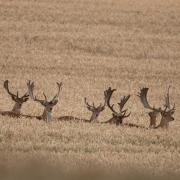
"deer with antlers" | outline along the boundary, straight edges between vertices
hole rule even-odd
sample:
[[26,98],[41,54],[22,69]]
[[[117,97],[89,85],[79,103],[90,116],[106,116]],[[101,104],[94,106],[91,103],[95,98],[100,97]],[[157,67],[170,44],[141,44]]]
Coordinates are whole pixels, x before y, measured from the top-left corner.
[[[170,86],[169,86],[167,95],[165,97],[165,101],[164,108],[159,107],[159,108],[152,107],[148,102],[147,97],[148,92],[149,88],[142,88],[139,93],[138,95],[144,107],[145,108],[151,110],[150,114],[149,112],[150,120],[150,128],[163,128],[167,129],[169,126],[169,122],[174,121],[174,119],[173,115],[175,111],[175,104],[171,109],[169,93]],[[159,125],[157,127],[156,123],[156,120],[157,116],[160,112],[161,116],[161,120]]]
[[9,89],[9,81],[7,80],[5,81],[4,82],[4,87],[7,93],[8,93],[11,98],[15,103],[12,110],[10,111],[1,111],[0,114],[3,115],[7,115],[13,117],[19,117],[23,114],[21,114],[21,109],[23,104],[28,101],[29,97],[29,93],[27,92],[22,96],[20,98],[18,90],[16,94],[12,93]]
[[128,100],[129,100],[130,96],[131,95],[125,96],[120,100],[120,103],[118,103],[119,108],[119,112],[117,112],[114,108],[114,104],[111,105],[110,102],[110,100],[114,91],[116,91],[116,89],[111,89],[111,87],[110,87],[105,91],[105,95],[107,99],[107,105],[112,112],[112,116],[113,116],[112,118],[105,122],[103,123],[108,123],[113,124],[120,125],[122,124],[124,119],[130,116],[131,112],[127,114],[127,109],[123,110],[124,107]]
[[90,122],[97,122],[97,119],[101,112],[104,110],[107,103],[107,101],[106,90],[104,93],[104,104],[102,105],[101,103],[99,106],[95,106],[94,102],[91,106],[87,101],[87,99],[85,96],[84,100],[88,110],[92,112],[91,119],[90,117]]
[[28,88],[29,94],[32,100],[39,103],[43,106],[44,106],[44,110],[42,115],[40,116],[36,116],[37,119],[46,121],[47,122],[51,121],[52,119],[52,113],[53,107],[57,104],[59,100],[59,96],[62,89],[62,82],[60,83],[57,82],[58,91],[56,95],[51,99],[53,100],[48,101],[46,96],[44,92],[43,94],[44,96],[44,100],[42,100],[38,99],[35,95],[34,97],[34,82],[29,81],[27,84]]
[[92,112],[92,114],[89,120],[87,119],[83,119],[83,118],[81,119],[76,117],[70,116],[63,116],[58,118],[58,120],[68,121],[72,121],[76,122],[74,121],[78,122],[78,121],[90,123],[94,122],[98,122],[98,118],[101,112],[104,111],[105,107],[107,103],[107,97],[105,93],[107,92],[104,92],[104,102],[102,105],[101,102],[99,106],[95,106],[95,105],[93,102],[91,106],[87,101],[87,99],[85,96],[84,101],[86,106],[88,110]]

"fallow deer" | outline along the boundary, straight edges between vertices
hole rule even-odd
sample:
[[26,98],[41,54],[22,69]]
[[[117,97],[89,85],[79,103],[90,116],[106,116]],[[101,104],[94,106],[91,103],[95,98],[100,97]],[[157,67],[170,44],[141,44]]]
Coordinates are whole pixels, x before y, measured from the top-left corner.
[[130,116],[131,112],[127,114],[127,109],[123,110],[124,107],[128,100],[129,100],[130,96],[131,95],[125,96],[120,100],[120,103],[118,103],[119,108],[119,112],[117,112],[114,108],[114,104],[111,105],[110,102],[110,100],[114,91],[116,91],[116,89],[111,89],[111,87],[110,87],[106,90],[105,94],[106,94],[107,101],[107,105],[112,112],[112,116],[113,116],[112,118],[105,122],[102,123],[107,123],[119,125],[123,124],[123,120],[128,117]]
[[9,89],[9,81],[7,80],[5,81],[4,82],[4,87],[7,92],[10,96],[11,98],[15,103],[12,110],[10,111],[1,111],[0,113],[1,115],[5,115],[13,117],[19,117],[23,114],[21,114],[21,109],[23,104],[28,101],[29,97],[29,95],[27,91],[23,96],[19,97],[19,95],[18,90],[16,94],[16,95],[12,93]]
[[84,100],[88,110],[92,112],[91,119],[90,117],[90,122],[97,122],[97,119],[101,112],[104,110],[107,103],[107,97],[105,93],[107,92],[104,92],[104,104],[102,105],[101,103],[99,106],[95,106],[94,102],[91,106],[87,101],[87,99],[85,96]]
[[[169,91],[170,86],[168,89],[168,92],[165,98],[165,103],[164,108],[159,107],[159,108],[152,107],[148,102],[147,97],[148,92],[149,88],[143,88],[141,89],[139,94],[138,95],[144,107],[144,108],[149,109],[152,111],[149,113],[150,119],[150,128],[163,128],[167,129],[169,126],[169,122],[174,121],[174,119],[173,115],[175,111],[175,103],[174,106],[171,108],[170,102]],[[161,114],[161,120],[159,125],[157,127],[156,122],[156,118],[159,113]]]
[[71,116],[65,116],[58,118],[58,120],[71,121],[77,122],[78,121],[90,123],[94,122],[98,122],[98,118],[101,112],[104,110],[107,103],[107,95],[105,94],[106,92],[105,90],[104,95],[104,104],[100,104],[99,106],[95,106],[95,105],[93,102],[91,106],[87,101],[87,99],[85,96],[84,101],[86,106],[88,110],[92,112],[92,114],[90,118],[90,120],[86,119],[83,119],[82,117],[82,119]]
[[35,95],[34,97],[34,82],[29,81],[27,85],[28,87],[29,94],[32,100],[35,100],[33,101],[40,103],[43,107],[44,105],[44,110],[42,115],[40,116],[36,116],[37,119],[46,121],[47,122],[51,121],[52,119],[52,111],[54,106],[58,103],[59,99],[60,92],[62,89],[62,82],[60,83],[57,82],[58,91],[56,95],[51,99],[53,100],[48,101],[46,96],[44,92],[43,94],[45,99],[43,100],[38,99]]

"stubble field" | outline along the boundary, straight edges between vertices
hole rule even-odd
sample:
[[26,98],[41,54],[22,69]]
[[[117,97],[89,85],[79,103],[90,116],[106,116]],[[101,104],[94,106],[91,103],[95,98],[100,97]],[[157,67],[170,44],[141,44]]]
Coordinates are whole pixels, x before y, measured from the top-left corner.
[[[148,127],[149,123],[147,112],[143,107],[136,95],[140,88],[146,86],[150,88],[149,97],[152,105],[162,106],[164,102],[164,96],[169,85],[171,85],[171,101],[176,103],[175,121],[171,123],[168,131],[160,130],[148,130],[99,124],[56,122],[47,123],[33,119],[22,118],[18,119],[0,116],[0,165],[7,170],[30,161],[45,162],[50,165],[60,165],[66,171],[81,169],[101,169],[107,171],[116,171],[120,172],[134,169],[156,175],[163,175],[167,173],[176,174],[180,173],[180,113],[179,109],[180,101],[180,2],[176,0],[145,0],[141,1],[92,0],[50,0],[5,0],[0,0],[0,110],[11,110],[13,104],[3,87],[3,80],[9,79],[12,91],[19,90],[21,94],[25,93],[27,80],[33,80],[35,84],[35,93],[41,98],[43,90],[51,98],[56,94],[56,82],[63,81],[63,88],[58,105],[54,109],[53,113],[54,117],[69,115],[81,118],[90,118],[90,114],[84,103],[84,97],[96,104],[103,102],[103,91],[110,86],[117,89],[112,100],[116,105],[122,95],[132,94],[131,98],[127,105],[132,114],[127,121]],[[30,100],[23,106],[22,113],[33,115],[40,115],[43,109],[40,105]],[[111,111],[107,108],[99,116],[99,121],[107,121],[111,116]]]

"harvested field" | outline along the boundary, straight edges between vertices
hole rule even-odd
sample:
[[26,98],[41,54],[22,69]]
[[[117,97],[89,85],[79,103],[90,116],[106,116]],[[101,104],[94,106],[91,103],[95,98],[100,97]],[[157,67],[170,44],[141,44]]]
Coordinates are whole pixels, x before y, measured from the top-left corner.
[[[176,104],[175,121],[171,122],[168,130],[148,130],[96,123],[91,124],[87,123],[52,122],[48,123],[34,119],[22,118],[13,118],[0,116],[0,164],[2,168],[9,169],[25,164],[31,161],[42,162],[59,167],[59,163],[62,171],[67,171],[97,169],[104,171],[112,171],[123,172],[129,169],[148,173],[152,175],[180,174],[180,109],[180,2],[176,0],[150,0],[135,1],[95,0],[37,0],[0,0],[0,92],[0,110],[11,110],[13,105],[12,101],[3,87],[3,80],[9,79],[11,91],[15,92],[19,90],[20,94],[26,93],[26,80],[31,80],[35,82],[35,93],[43,99],[42,92],[46,93],[49,99],[56,94],[56,82],[63,82],[63,89],[61,93],[59,102],[53,111],[54,118],[65,115],[89,119],[90,113],[83,102],[86,96],[90,102],[103,103],[103,91],[110,86],[118,90],[113,96],[112,101],[115,105],[123,95],[132,94],[126,106],[132,115],[125,121],[148,127],[149,123],[148,110],[144,109],[141,103],[136,95],[141,87],[149,87],[149,99],[152,105],[160,106],[164,105],[164,97],[170,84],[172,88],[170,92],[171,102]],[[40,115],[43,110],[41,105],[30,100],[23,105],[22,113],[30,115]],[[107,120],[113,115],[107,107],[100,115],[99,119],[100,123]]]

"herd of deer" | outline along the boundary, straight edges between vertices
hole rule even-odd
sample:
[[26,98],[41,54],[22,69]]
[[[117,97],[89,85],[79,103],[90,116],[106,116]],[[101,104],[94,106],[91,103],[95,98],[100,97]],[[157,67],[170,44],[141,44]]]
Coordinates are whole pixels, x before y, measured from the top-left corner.
[[[19,117],[34,118],[48,122],[52,120],[52,112],[53,108],[58,102],[60,93],[62,89],[62,83],[57,83],[58,91],[56,95],[51,99],[53,100],[48,101],[46,96],[43,92],[44,100],[41,100],[34,96],[34,82],[28,81],[27,86],[27,92],[21,97],[19,97],[19,94],[13,94],[9,89],[9,82],[7,79],[4,83],[4,87],[7,92],[15,103],[14,108],[10,111],[0,111],[0,115],[5,115],[13,117]],[[113,89],[112,90],[110,86],[108,89],[104,91],[104,103],[99,105],[100,106],[95,106],[93,102],[92,106],[88,103],[85,97],[85,103],[88,110],[92,112],[90,120],[77,118],[72,116],[65,116],[57,118],[57,120],[68,121],[75,121],[90,122],[88,123],[94,122],[98,122],[97,119],[100,113],[104,110],[107,105],[112,112],[112,118],[107,121],[100,123],[107,123],[119,125],[126,125],[131,127],[135,127],[146,128],[135,124],[127,123],[123,123],[123,120],[131,115],[131,113],[127,113],[127,109],[123,109],[125,105],[130,98],[130,95],[123,97],[118,104],[120,110],[116,111],[114,108],[114,104],[111,105],[110,100],[114,91],[117,89]],[[165,103],[163,108],[161,107],[157,108],[153,107],[148,103],[147,96],[148,92],[148,88],[142,88],[138,94],[138,98],[139,97],[144,107],[150,110],[149,115],[150,119],[150,123],[149,128],[168,128],[169,122],[174,120],[173,115],[175,111],[175,104],[171,108],[170,101],[169,92],[169,88],[166,96],[165,97]],[[44,108],[43,114],[40,116],[23,115],[21,112],[22,105],[29,100],[30,97],[34,102],[39,102]],[[161,119],[159,125],[157,125],[157,117],[159,113],[161,115]]]

